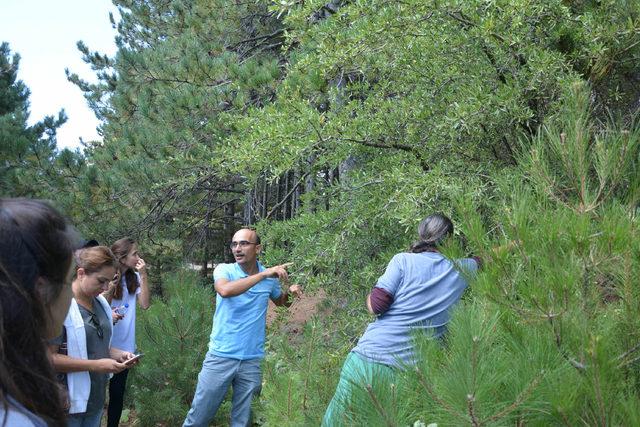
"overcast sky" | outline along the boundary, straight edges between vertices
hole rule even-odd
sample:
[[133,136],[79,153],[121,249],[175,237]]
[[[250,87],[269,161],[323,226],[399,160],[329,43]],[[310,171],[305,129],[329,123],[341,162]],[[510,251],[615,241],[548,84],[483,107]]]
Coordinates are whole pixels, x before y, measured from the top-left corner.
[[109,21],[109,11],[113,11],[117,17],[117,11],[109,0],[0,0],[0,42],[8,41],[12,52],[18,52],[21,57],[18,76],[30,89],[31,116],[30,123],[36,122],[47,115],[56,115],[63,107],[69,119],[60,129],[58,135],[58,148],[79,147],[79,137],[86,141],[100,139],[95,128],[100,124],[88,107],[81,91],[74,85],[67,81],[64,69],[68,68],[88,80],[95,81],[94,75],[89,66],[82,61],[81,54],[76,47],[77,41],[83,40],[90,50],[113,55],[116,50],[114,38],[116,34]]

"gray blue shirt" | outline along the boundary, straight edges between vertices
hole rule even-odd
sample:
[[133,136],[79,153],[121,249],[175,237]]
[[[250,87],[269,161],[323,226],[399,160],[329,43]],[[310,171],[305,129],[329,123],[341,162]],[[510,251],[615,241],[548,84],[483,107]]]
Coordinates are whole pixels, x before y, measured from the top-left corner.
[[410,365],[414,364],[413,335],[417,330],[425,330],[439,338],[445,331],[445,326],[449,320],[450,310],[459,300],[468,284],[463,274],[474,274],[478,267],[477,262],[472,258],[458,260],[454,263],[438,252],[423,252],[421,253],[401,253],[394,256],[388,265],[386,270],[375,285],[393,296],[393,302],[387,311],[369,325],[353,351],[369,360],[391,366]]
[[[217,294],[216,299],[216,308],[213,320],[212,332],[210,337],[209,350],[217,356],[241,360],[246,360],[264,357],[264,349],[267,307],[269,298],[276,299],[281,296],[280,282],[274,278],[268,278],[262,280],[242,294],[236,296],[224,298]],[[225,279],[232,281],[247,277],[249,275],[236,263],[231,264],[219,264],[214,271],[214,280]],[[266,269],[258,262],[259,271]]]
[[47,427],[47,423],[41,418],[28,410],[9,395],[6,396],[8,406],[5,411],[4,403],[0,401],[0,426],[13,427]]

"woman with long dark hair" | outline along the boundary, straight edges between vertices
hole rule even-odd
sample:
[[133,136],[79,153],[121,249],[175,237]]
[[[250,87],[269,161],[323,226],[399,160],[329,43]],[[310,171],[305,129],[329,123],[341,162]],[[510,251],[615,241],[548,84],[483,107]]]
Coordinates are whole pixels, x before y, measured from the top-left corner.
[[453,234],[454,228],[450,219],[440,214],[433,214],[424,219],[418,227],[419,240],[412,245],[408,253],[404,252],[395,255],[367,298],[367,307],[370,313],[376,315],[376,320],[370,323],[355,347],[349,354],[343,366],[337,388],[323,419],[323,426],[349,425],[346,411],[356,384],[365,385],[381,378],[393,381],[396,370],[415,364],[413,334],[417,331],[425,331],[435,338],[441,338],[445,332],[451,309],[459,300],[467,286],[464,274],[474,272],[480,267],[480,258],[468,258],[451,261],[438,251],[446,239]]
[[[137,349],[135,335],[136,309],[138,303],[142,309],[148,309],[150,305],[150,294],[145,261],[139,256],[137,243],[132,239],[127,237],[117,241],[110,247],[118,262],[120,281],[115,283],[104,296],[111,302],[112,307],[124,309],[124,313],[113,327],[113,345],[126,351],[135,353]],[[114,375],[109,384],[109,404],[107,414],[107,427],[118,427],[124,403],[124,398],[128,369]]]
[[0,199],[0,426],[65,426],[65,414],[58,384],[49,360],[45,342],[59,333],[72,296],[70,282],[73,249],[75,243],[74,232],[66,220],[54,209],[44,201],[21,199]]

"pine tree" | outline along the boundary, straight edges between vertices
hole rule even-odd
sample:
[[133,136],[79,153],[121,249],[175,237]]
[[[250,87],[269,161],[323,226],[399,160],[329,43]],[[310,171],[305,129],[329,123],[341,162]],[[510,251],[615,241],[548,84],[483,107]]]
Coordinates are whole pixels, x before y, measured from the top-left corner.
[[[8,43],[3,42],[0,46],[0,194],[7,196],[34,196],[47,197],[51,195],[50,188],[59,186],[56,182],[60,177],[60,171],[55,163],[57,155],[56,144],[56,130],[67,120],[64,111],[60,111],[57,118],[50,115],[30,127],[27,123],[29,116],[29,91],[23,82],[17,79],[20,56],[16,53],[12,56]],[[71,151],[62,159],[62,166],[70,161]]]
[[85,60],[98,70],[99,84],[89,84],[70,72],[68,78],[82,89],[99,118],[103,119],[104,142],[90,147],[88,152],[96,169],[94,191],[100,192],[99,203],[114,203],[118,230],[137,235],[151,232],[167,246],[175,247],[177,237],[184,240],[181,249],[199,258],[211,259],[213,251],[218,259],[229,255],[225,244],[230,238],[231,231],[241,219],[242,176],[229,168],[219,155],[219,150],[225,150],[227,137],[233,133],[233,118],[252,105],[260,105],[273,96],[273,84],[279,73],[277,60],[282,34],[277,22],[262,4],[221,1],[206,2],[118,1],[122,21],[117,24],[119,53],[112,59],[91,51],[83,44],[78,44]]

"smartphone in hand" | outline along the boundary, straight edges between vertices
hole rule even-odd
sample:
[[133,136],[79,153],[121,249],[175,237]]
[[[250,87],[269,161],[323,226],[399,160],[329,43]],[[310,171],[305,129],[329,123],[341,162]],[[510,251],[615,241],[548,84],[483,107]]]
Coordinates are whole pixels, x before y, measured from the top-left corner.
[[134,357],[129,359],[124,362],[125,365],[130,365],[137,361],[142,357],[144,356],[144,353],[138,353],[140,354],[135,354]]

